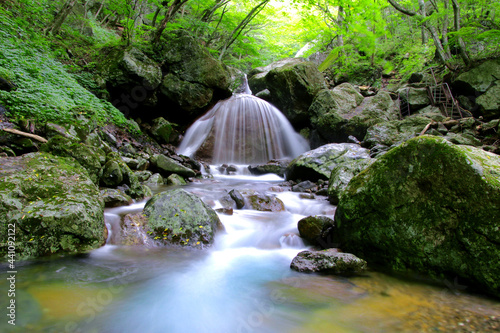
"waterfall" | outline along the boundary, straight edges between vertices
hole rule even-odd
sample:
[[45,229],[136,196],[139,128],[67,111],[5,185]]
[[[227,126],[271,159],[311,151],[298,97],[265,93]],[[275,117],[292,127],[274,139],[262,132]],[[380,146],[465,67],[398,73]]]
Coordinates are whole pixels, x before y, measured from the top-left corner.
[[178,154],[204,159],[214,164],[227,163],[241,164],[264,163],[273,159],[294,158],[309,149],[307,141],[296,132],[286,118],[277,108],[265,101],[252,95],[245,79],[244,85],[240,88],[241,93],[237,93],[228,99],[220,101],[186,131],[185,136],[178,149]]

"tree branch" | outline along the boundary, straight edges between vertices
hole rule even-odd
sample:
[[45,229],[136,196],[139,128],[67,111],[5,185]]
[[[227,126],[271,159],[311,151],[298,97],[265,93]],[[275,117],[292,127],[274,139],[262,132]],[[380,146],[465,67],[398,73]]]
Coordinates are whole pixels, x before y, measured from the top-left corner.
[[416,16],[417,14],[417,13],[402,6],[394,0],[388,0],[389,3],[397,10],[406,15],[411,16]]
[[31,138],[43,143],[49,142],[44,138],[40,136],[33,134],[24,132],[11,128],[3,128],[4,131],[22,136]]

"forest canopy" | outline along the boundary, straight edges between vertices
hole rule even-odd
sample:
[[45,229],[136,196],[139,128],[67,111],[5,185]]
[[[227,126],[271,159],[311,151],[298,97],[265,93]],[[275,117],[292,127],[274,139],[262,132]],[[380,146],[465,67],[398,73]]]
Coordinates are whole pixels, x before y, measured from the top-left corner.
[[126,46],[133,44],[145,49],[153,49],[172,31],[180,29],[188,31],[216,57],[226,64],[245,71],[284,58],[297,56],[312,57],[323,71],[330,70],[337,74],[362,71],[368,69],[384,73],[398,72],[402,77],[433,63],[445,65],[450,70],[469,65],[474,60],[498,56],[500,41],[500,3],[496,1],[478,0],[256,0],[243,1],[223,0],[28,0],[4,0],[2,5],[7,14],[34,32],[43,32],[55,52],[79,71],[89,70],[98,59],[102,47],[122,44]]

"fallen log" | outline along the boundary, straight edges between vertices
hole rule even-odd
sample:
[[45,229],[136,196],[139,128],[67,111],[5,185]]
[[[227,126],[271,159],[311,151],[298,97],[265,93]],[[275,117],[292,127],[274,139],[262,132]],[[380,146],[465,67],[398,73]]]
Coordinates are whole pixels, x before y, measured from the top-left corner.
[[4,131],[22,136],[34,139],[40,142],[44,143],[48,142],[48,140],[40,136],[33,134],[24,132],[11,128],[3,128]]

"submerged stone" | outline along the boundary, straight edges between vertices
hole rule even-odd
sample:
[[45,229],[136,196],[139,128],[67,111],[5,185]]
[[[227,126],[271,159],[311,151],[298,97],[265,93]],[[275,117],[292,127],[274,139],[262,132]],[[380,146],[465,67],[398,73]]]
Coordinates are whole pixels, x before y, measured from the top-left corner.
[[365,258],[369,261],[396,271],[413,271],[439,278],[448,277],[460,277],[495,295],[500,296],[500,260],[500,228],[500,156],[472,147],[455,145],[439,137],[422,136],[410,140],[391,150],[350,181],[339,203],[335,217],[336,230],[334,236],[343,249]]

